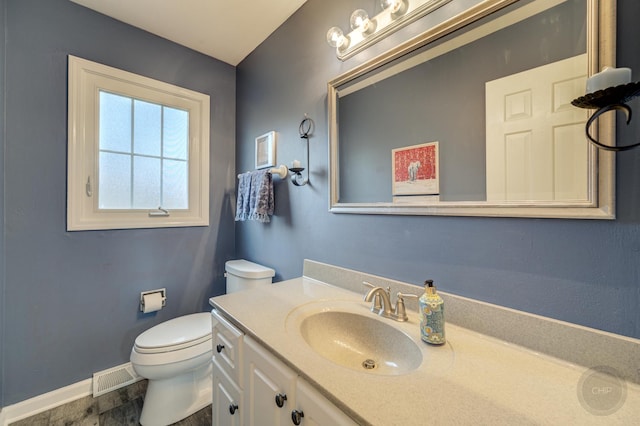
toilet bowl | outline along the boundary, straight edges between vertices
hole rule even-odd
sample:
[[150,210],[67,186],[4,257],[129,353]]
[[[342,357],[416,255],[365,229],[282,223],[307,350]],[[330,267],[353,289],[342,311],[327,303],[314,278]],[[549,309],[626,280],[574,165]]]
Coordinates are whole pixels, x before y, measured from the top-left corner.
[[130,359],[134,369],[138,374],[149,380],[139,423],[144,426],[165,426],[185,418],[210,404],[212,399],[211,362],[213,353],[211,339],[211,314],[204,312],[175,318],[155,326],[139,335],[132,349]]

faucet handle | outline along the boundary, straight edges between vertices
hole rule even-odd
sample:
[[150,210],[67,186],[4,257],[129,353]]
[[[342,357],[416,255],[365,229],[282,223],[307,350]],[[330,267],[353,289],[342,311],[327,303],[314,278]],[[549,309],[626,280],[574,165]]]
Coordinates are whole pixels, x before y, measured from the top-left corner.
[[[374,296],[373,304],[371,310],[374,311],[374,309],[378,312],[382,311],[382,304],[380,295],[376,293]],[[378,287],[374,285],[369,282],[363,280],[362,284],[372,289]]]
[[404,298],[417,298],[418,300],[419,296],[414,294],[409,294],[398,292],[397,295],[397,301],[395,307],[395,315],[399,321],[407,321],[408,319],[404,302]]

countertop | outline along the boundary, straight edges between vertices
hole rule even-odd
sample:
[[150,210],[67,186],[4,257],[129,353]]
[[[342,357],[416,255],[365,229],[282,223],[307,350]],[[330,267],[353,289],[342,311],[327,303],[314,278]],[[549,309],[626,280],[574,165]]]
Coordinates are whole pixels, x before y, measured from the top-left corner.
[[[420,340],[418,312],[409,312],[409,321],[403,324],[383,317],[379,320],[399,328],[412,338],[422,350],[423,360],[419,368],[405,375],[386,376],[353,370],[331,362],[314,352],[292,326],[292,318],[300,309],[325,301],[351,304],[365,315],[374,316],[361,294],[305,277],[301,277],[267,286],[211,298],[209,303],[248,335],[258,341],[305,379],[316,386],[320,392],[360,424],[383,425],[474,424],[625,425],[640,424],[640,386],[627,381],[621,387],[614,383],[613,390],[589,380],[589,369],[448,323],[446,327],[447,344],[440,346],[427,345]],[[579,394],[588,396],[589,386],[593,387],[592,392],[618,392],[619,408],[607,415],[602,415],[588,398],[578,398]]]

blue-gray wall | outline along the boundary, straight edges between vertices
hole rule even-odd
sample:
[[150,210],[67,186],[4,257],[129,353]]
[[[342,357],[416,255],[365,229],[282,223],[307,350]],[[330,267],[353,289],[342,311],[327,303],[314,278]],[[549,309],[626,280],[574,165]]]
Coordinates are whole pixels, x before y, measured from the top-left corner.
[[[309,0],[294,16],[237,67],[237,166],[241,171],[252,167],[254,138],[269,130],[279,131],[278,162],[288,163],[295,158],[304,160],[304,146],[298,136],[298,124],[306,112],[316,121],[316,130],[311,140],[311,186],[296,188],[288,181],[276,184],[276,215],[270,224],[242,223],[236,226],[237,255],[276,268],[278,280],[301,275],[303,258],[308,258],[418,284],[431,277],[442,289],[453,293],[640,339],[640,150],[617,154],[617,200],[618,218],[614,221],[543,219],[384,216],[333,214],[328,212],[328,166],[326,88],[327,81],[436,22],[451,7],[463,6],[465,1],[451,3],[342,64],[324,40],[327,29],[336,24],[347,29],[350,13],[357,8],[370,9],[373,2],[361,0]],[[636,47],[640,32],[636,21],[640,13],[640,1],[618,0],[618,65],[633,67],[635,79],[640,79],[640,56]],[[622,144],[640,138],[640,119],[627,128],[618,124]]]
[[5,258],[4,243],[4,205],[4,137],[5,133],[4,116],[4,105],[3,96],[5,85],[4,71],[5,67],[5,30],[6,26],[5,15],[5,6],[6,0],[0,0],[0,411],[4,404],[4,349],[4,334],[5,322],[4,313],[5,271],[4,262]]
[[[6,116],[3,146],[5,278],[3,321],[4,335],[0,344],[3,366],[1,402],[5,406],[91,377],[92,373],[127,362],[134,339],[139,333],[157,323],[179,315],[206,310],[208,298],[224,292],[223,263],[235,254],[234,227],[229,200],[235,186],[235,68],[229,65],[116,21],[66,0],[7,0],[2,2],[6,25],[6,84],[3,94]],[[210,227],[82,232],[66,232],[67,59],[68,53],[205,93],[211,96]],[[140,290],[167,287],[168,297],[167,307],[154,314],[142,315],[138,308]]]

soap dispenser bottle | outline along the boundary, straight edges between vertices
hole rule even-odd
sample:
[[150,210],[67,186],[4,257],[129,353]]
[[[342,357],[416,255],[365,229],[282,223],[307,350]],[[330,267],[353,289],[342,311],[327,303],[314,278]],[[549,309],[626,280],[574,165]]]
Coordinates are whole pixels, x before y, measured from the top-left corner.
[[425,280],[425,292],[419,299],[420,312],[421,316],[420,328],[421,332],[421,339],[426,342],[431,344],[440,345],[445,343],[445,335],[444,302],[437,292],[436,288],[433,284],[433,280]]

